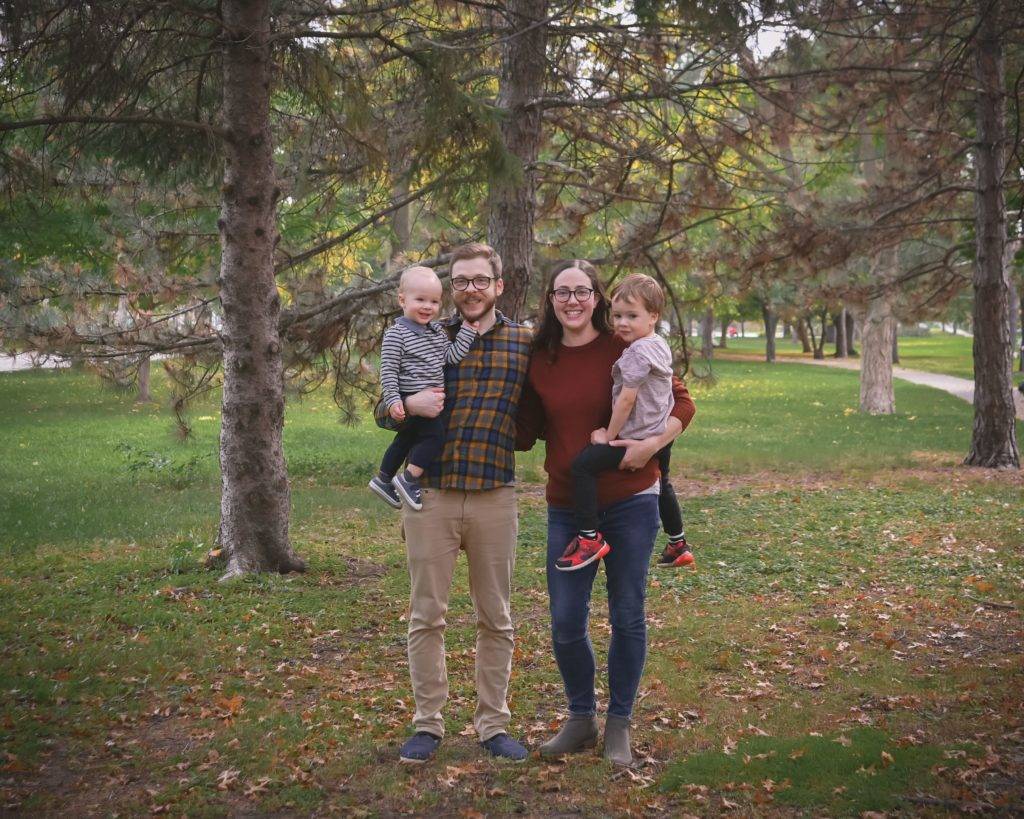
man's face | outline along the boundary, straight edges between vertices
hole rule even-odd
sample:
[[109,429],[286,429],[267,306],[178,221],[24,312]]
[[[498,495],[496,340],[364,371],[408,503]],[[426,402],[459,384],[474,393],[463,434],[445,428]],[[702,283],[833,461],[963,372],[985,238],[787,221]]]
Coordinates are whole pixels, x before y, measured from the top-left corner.
[[[456,261],[451,268],[451,279],[453,283],[459,280],[468,281],[467,289],[461,290],[452,285],[453,302],[463,318],[469,321],[477,321],[493,310],[497,298],[503,291],[503,280],[493,278],[493,272],[488,261],[481,257]],[[480,281],[483,276],[490,280],[485,289],[477,289],[473,280]]]

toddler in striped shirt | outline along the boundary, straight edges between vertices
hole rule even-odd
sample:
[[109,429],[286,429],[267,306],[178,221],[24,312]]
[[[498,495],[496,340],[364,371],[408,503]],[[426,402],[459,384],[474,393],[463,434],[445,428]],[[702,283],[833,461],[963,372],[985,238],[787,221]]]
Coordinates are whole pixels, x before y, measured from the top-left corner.
[[[393,441],[383,456],[379,472],[369,483],[369,488],[391,506],[400,508],[403,500],[414,511],[423,508],[419,479],[432,461],[440,455],[444,444],[444,422],[442,417],[406,416],[403,399],[409,395],[431,387],[444,387],[444,364],[456,364],[464,357],[477,337],[477,324],[464,321],[454,341],[450,341],[446,329],[433,320],[441,308],[442,284],[432,269],[422,266],[413,266],[404,271],[399,284],[398,301],[403,313],[385,333],[382,343],[379,372],[383,399],[391,417],[401,424]],[[406,469],[399,471],[407,459]]]

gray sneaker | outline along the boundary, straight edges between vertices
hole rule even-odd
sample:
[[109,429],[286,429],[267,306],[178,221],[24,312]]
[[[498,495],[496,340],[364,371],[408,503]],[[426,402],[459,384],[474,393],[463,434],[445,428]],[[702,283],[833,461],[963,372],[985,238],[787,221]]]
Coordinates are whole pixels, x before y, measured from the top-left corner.
[[385,482],[378,476],[374,476],[368,484],[369,489],[379,496],[387,504],[396,509],[401,508],[401,501],[395,489],[390,482]]
[[400,498],[414,511],[418,511],[422,509],[422,496],[420,487],[418,482],[407,480],[402,472],[395,475],[392,481],[392,485]]

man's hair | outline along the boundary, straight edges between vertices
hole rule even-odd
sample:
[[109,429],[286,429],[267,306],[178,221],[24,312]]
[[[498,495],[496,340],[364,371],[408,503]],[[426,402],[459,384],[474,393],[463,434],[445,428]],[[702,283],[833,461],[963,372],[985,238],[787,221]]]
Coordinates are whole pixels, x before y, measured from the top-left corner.
[[451,252],[450,266],[452,269],[457,261],[468,260],[482,257],[488,261],[495,279],[500,279],[502,275],[502,265],[501,258],[493,248],[484,243],[472,242],[454,248]]
[[663,288],[651,277],[641,273],[635,273],[627,276],[614,290],[611,298],[613,302],[619,299],[628,299],[642,304],[648,312],[655,313],[660,316],[664,315],[665,299]]

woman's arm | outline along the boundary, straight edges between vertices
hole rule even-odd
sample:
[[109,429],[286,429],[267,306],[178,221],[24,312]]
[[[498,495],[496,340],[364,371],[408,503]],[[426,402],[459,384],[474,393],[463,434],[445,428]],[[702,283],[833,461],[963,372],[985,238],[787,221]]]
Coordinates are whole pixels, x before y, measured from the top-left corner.
[[515,449],[519,451],[531,450],[538,439],[543,439],[545,428],[545,415],[542,403],[538,394],[528,380],[524,386],[517,409],[516,418],[516,436]]

